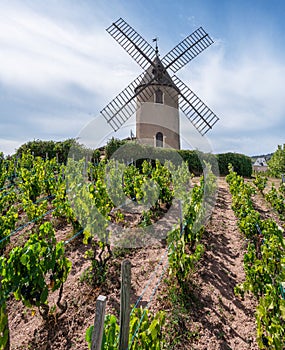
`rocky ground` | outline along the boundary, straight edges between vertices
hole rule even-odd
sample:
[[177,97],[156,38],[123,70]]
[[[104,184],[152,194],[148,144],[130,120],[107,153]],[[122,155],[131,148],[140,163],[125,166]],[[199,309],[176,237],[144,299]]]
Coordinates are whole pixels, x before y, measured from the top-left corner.
[[[236,284],[244,281],[243,258],[246,247],[246,242],[238,230],[235,216],[231,208],[231,197],[224,178],[220,178],[218,182],[218,198],[210,220],[207,225],[203,240],[206,250],[204,256],[197,269],[193,274],[189,288],[189,303],[184,302],[183,311],[177,303],[177,308],[174,307],[174,296],[169,297],[170,289],[166,280],[162,279],[158,289],[150,305],[151,309],[155,311],[162,308],[169,314],[167,318],[171,323],[174,319],[173,312],[178,314],[180,309],[181,315],[177,315],[178,325],[175,341],[169,338],[169,349],[182,349],[241,350],[258,349],[255,339],[255,310],[256,302],[251,296],[247,296],[242,300],[234,295],[233,290]],[[55,349],[59,350],[68,349],[88,349],[85,340],[85,331],[94,321],[96,299],[101,294],[107,296],[107,311],[118,315],[119,307],[120,281],[120,266],[123,259],[128,258],[132,265],[132,304],[145,291],[141,304],[145,306],[149,300],[165,261],[165,246],[162,244],[155,247],[120,252],[109,270],[107,282],[101,287],[96,289],[92,288],[82,280],[83,271],[88,267],[89,263],[85,257],[85,253],[88,248],[78,239],[67,245],[67,255],[72,262],[72,269],[64,288],[63,298],[68,304],[68,309],[58,320],[55,316],[59,310],[53,309],[54,317],[50,318],[48,322],[43,322],[39,313],[23,307],[21,303],[12,300],[8,301],[9,321],[11,332],[11,349],[27,349],[40,350]],[[257,195],[255,199],[257,209],[267,216],[275,215],[265,202],[261,196]],[[67,236],[70,228],[67,226],[60,231],[63,238]],[[51,297],[51,302],[55,300],[57,296],[55,292]],[[178,304],[180,296],[176,294]],[[170,332],[168,338],[175,334]],[[168,329],[173,328],[169,324]]]

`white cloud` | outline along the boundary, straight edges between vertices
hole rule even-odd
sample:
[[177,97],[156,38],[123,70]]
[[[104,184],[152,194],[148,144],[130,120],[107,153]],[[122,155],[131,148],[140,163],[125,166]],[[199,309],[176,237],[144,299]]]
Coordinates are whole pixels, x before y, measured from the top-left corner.
[[[285,66],[281,59],[268,49],[268,45],[264,42],[263,50],[255,48],[254,45],[240,52],[240,59],[233,61],[225,54],[223,42],[219,42],[214,46],[209,48],[199,60],[197,64],[193,63],[189,70],[183,72],[183,81],[220,117],[220,121],[214,126],[219,132],[209,131],[209,137],[213,136],[213,143],[218,144],[218,151],[232,147],[248,153],[258,151],[261,143],[270,150],[276,142],[273,135],[266,135],[270,127],[273,132],[284,126],[285,102],[283,95],[285,80]],[[259,138],[261,132],[264,142]],[[230,133],[231,139],[227,138]]]
[[62,24],[46,17],[27,10],[13,11],[7,9],[0,17],[0,58],[1,62],[0,71],[0,81],[4,84],[20,89],[30,89],[43,92],[49,95],[62,98],[66,97],[64,89],[65,84],[75,84],[95,94],[103,95],[108,92],[117,92],[122,87],[122,83],[126,84],[135,77],[135,73],[130,67],[135,67],[127,56],[113,41],[98,23],[87,31],[77,28],[65,21]]
[[15,153],[16,149],[20,147],[21,144],[25,142],[25,140],[19,140],[21,139],[16,140],[10,139],[6,139],[0,138],[0,142],[1,148],[0,152],[2,152],[6,155],[13,155],[11,154]]
[[[78,133],[92,115],[97,115],[101,109],[142,72],[136,64],[110,36],[105,30],[105,21],[108,14],[100,14],[94,23],[75,23],[69,19],[69,13],[55,17],[34,8],[13,2],[1,7],[0,20],[0,94],[2,110],[0,114],[0,130],[8,134],[10,140],[14,131],[14,140],[26,141],[31,134],[37,138],[60,135],[67,137],[72,137],[78,127]],[[283,96],[285,77],[285,69],[284,60],[278,56],[266,39],[257,35],[256,41],[252,40],[250,46],[244,37],[239,43],[234,52],[229,52],[230,48],[225,39],[219,39],[185,68],[177,74],[221,119],[207,135],[213,145],[215,153],[230,150],[248,153],[268,152],[274,149],[281,139],[277,131],[284,129],[285,100]],[[1,149],[7,149],[7,140],[2,135]],[[78,10],[79,6],[67,7],[69,12]],[[10,95],[3,110],[5,93]],[[20,122],[21,128],[12,128],[16,123]],[[18,142],[11,140],[11,149]],[[195,21],[195,17],[189,17],[189,23]],[[9,110],[7,103],[13,104]],[[23,124],[26,120],[26,130]],[[264,140],[260,141],[261,134]]]
[[75,136],[91,117],[98,114],[101,109],[136,77],[139,71],[137,66],[109,35],[100,21],[86,29],[82,23],[75,24],[63,18],[58,20],[19,4],[15,7],[3,6],[0,16],[0,95],[2,110],[0,114],[0,135],[14,136],[16,140],[11,140],[10,150],[6,141],[1,142],[1,149],[5,149],[6,154],[14,151],[15,146],[34,138],[56,138],[60,136],[64,138]]

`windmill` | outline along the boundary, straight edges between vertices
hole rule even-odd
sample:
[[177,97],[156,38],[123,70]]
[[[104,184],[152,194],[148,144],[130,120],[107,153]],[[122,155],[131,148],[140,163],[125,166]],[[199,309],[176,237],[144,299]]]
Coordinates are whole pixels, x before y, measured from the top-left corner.
[[[153,39],[156,44],[154,48],[147,42],[128,24],[121,18],[108,27],[107,31],[145,71],[132,82],[100,112],[115,132],[136,112],[136,139],[153,139],[154,145],[160,147],[169,146],[176,149],[180,149],[180,138],[179,107],[187,118],[191,122],[201,135],[205,135],[219,119],[201,100],[194,92],[174,74],[183,67],[214,42],[201,26],[170,51],[161,59],[158,51],[157,38]],[[166,109],[162,106],[173,107]]]

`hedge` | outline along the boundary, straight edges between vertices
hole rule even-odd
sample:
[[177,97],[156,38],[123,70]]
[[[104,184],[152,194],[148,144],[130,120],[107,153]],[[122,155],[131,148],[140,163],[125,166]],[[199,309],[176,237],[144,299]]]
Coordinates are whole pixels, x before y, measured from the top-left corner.
[[234,169],[233,170],[239,175],[246,177],[251,177],[252,173],[252,165],[251,158],[245,155],[237,153],[222,153],[224,154],[219,154],[217,155],[219,167],[220,175],[226,175],[229,173],[228,168],[228,164],[231,163]]
[[[108,160],[114,152],[125,144],[129,144],[126,150],[126,153],[131,154],[133,158],[137,160],[136,163],[139,167],[140,162],[139,159],[166,159],[176,161],[180,157],[188,163],[189,171],[195,175],[201,175],[203,171],[203,161],[210,163],[215,174],[224,176],[228,174],[228,164],[231,163],[236,173],[245,177],[250,177],[252,173],[252,163],[250,157],[237,153],[226,153],[214,155],[210,153],[206,153],[196,150],[181,150],[177,151],[172,149],[160,148],[155,148],[134,142],[112,138],[105,147],[105,155]],[[50,159],[57,155],[60,162],[66,163],[68,154],[74,150],[77,153],[86,152],[87,150],[77,143],[75,139],[69,139],[61,142],[34,140],[22,145],[17,151],[16,155],[20,156],[21,154],[29,149],[36,156],[40,156],[45,158],[46,153]],[[93,162],[94,161],[99,161],[100,152],[99,150],[91,151]]]

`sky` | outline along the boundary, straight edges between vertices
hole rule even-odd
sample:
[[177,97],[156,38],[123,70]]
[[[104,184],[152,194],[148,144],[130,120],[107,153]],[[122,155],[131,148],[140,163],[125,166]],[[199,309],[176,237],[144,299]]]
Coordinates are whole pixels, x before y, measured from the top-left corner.
[[[0,151],[12,155],[18,147],[25,142],[39,139],[60,141],[69,138],[80,138],[90,128],[102,138],[129,136],[130,130],[134,123],[134,118],[118,133],[112,134],[100,112],[112,99],[141,73],[142,69],[116,42],[105,29],[121,17],[151,44],[154,37],[158,37],[159,50],[162,57],[187,36],[201,26],[215,42],[179,71],[176,75],[199,96],[203,101],[221,119],[203,139],[212,153],[236,152],[251,155],[258,155],[274,152],[279,144],[285,143],[285,23],[283,18],[285,11],[285,2],[278,0],[140,0],[95,0],[91,1],[59,0],[42,1],[38,0],[0,0]],[[190,142],[183,143],[184,148],[199,148],[197,143],[189,141],[190,137],[196,138],[187,119],[181,114],[181,138]]]

